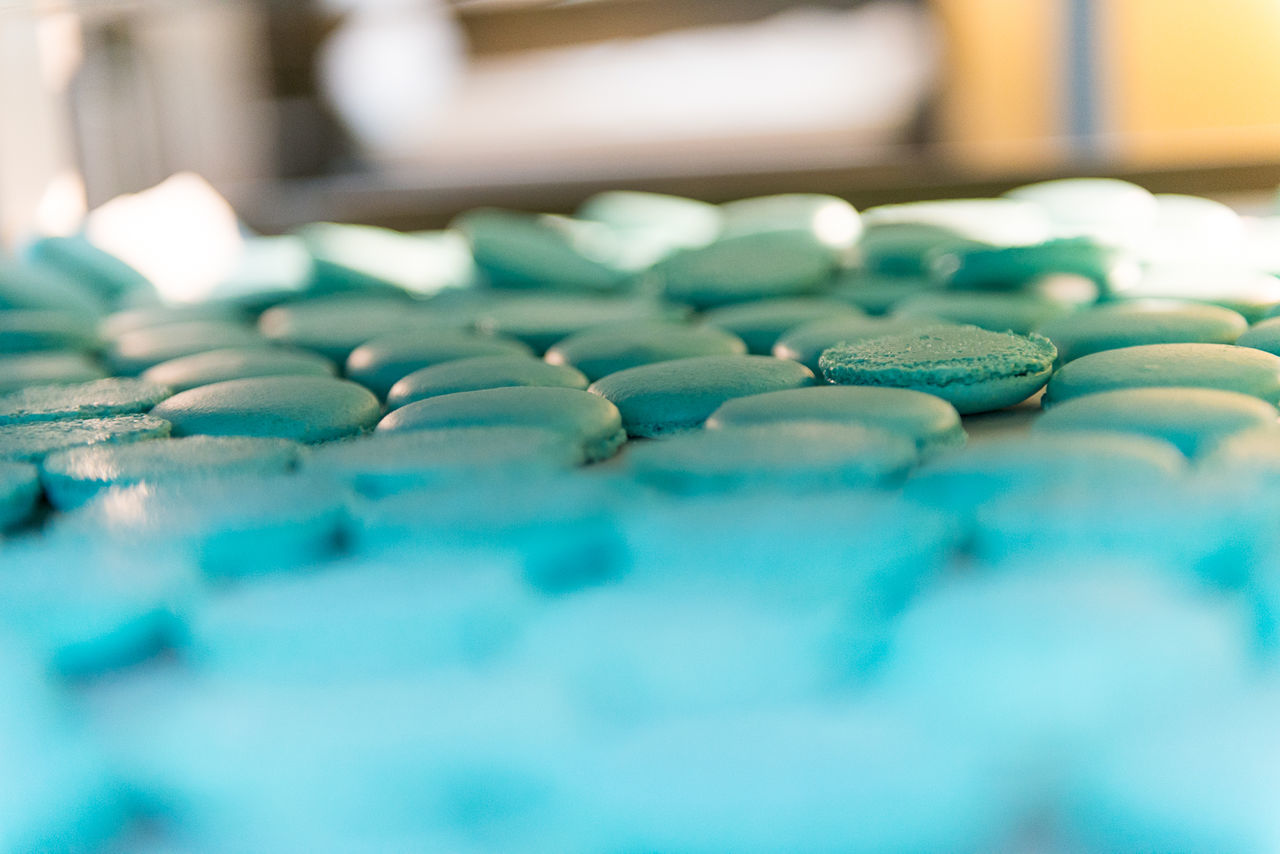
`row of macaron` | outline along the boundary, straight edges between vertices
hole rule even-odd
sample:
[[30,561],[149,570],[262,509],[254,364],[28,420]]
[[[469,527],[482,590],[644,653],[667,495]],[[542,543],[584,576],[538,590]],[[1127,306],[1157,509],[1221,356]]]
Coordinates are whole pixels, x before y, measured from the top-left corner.
[[[1189,300],[1124,299],[1090,306],[1023,293],[975,291],[939,291],[911,295],[909,283],[864,284],[837,296],[762,299],[710,310],[689,325],[686,309],[651,299],[471,290],[424,301],[382,296],[316,298],[267,310],[252,329],[244,312],[224,304],[125,310],[105,319],[96,334],[82,316],[56,311],[7,310],[0,315],[0,349],[8,377],[2,389],[25,382],[83,380],[106,374],[136,375],[167,362],[209,351],[228,351],[217,357],[178,363],[156,373],[157,380],[180,388],[257,369],[332,374],[336,365],[383,396],[400,376],[450,357],[546,352],[553,361],[579,367],[591,380],[643,360],[746,352],[793,358],[816,370],[819,353],[836,342],[906,331],[936,321],[969,324],[995,331],[1039,332],[1054,341],[1063,362],[1100,350],[1145,343],[1239,343],[1264,349],[1277,349],[1277,322],[1263,320],[1251,329],[1245,315],[1228,307]],[[868,289],[895,291],[901,299],[878,306],[859,305],[856,297]],[[101,349],[105,368],[86,357]]]
[[[1155,196],[1138,186],[1115,180],[1077,179],[1021,187],[999,198],[937,201],[882,206],[859,213],[843,200],[824,194],[787,194],[734,201],[720,205],[650,193],[609,191],[586,200],[572,217],[485,209],[464,212],[445,231],[404,234],[369,227],[314,223],[285,236],[261,237],[242,229],[249,243],[270,248],[245,254],[260,261],[232,273],[225,287],[198,296],[208,299],[229,298],[258,306],[309,291],[402,289],[425,294],[480,280],[499,287],[547,287],[585,292],[621,292],[651,282],[676,301],[702,308],[766,296],[797,295],[822,290],[847,265],[896,276],[923,276],[957,287],[1018,288],[1046,272],[1068,273],[1090,280],[1104,293],[1125,288],[1122,259],[1132,257],[1150,264],[1199,258],[1235,260],[1239,269],[1272,269],[1275,255],[1261,250],[1268,242],[1267,222],[1243,218],[1219,203],[1185,196]],[[139,273],[80,236],[38,238],[22,249],[24,259],[49,274],[70,274],[76,281],[33,282],[34,271],[0,270],[13,284],[0,290],[0,302],[39,307],[60,303],[80,308],[144,302],[154,291]]]
[[[402,564],[446,570],[455,564],[507,565],[533,589],[560,593],[658,569],[680,583],[704,579],[709,591],[732,577],[811,604],[849,602],[845,616],[865,630],[961,560],[996,567],[1032,561],[1146,564],[1209,591],[1242,591],[1265,617],[1278,608],[1271,582],[1278,551],[1271,521],[1280,509],[1280,442],[1271,428],[1240,432],[1193,465],[1166,440],[1112,432],[1050,431],[940,453],[902,482],[917,458],[900,432],[808,421],[723,426],[629,449],[619,465],[577,469],[583,446],[557,433],[534,427],[472,427],[391,434],[306,449],[285,439],[198,437],[87,447],[50,455],[39,474],[51,500],[66,510],[35,535],[6,542],[7,622],[71,639],[47,651],[60,671],[82,675],[151,655],[183,631],[162,631],[128,610],[139,606],[169,627],[169,585],[131,584],[120,590],[116,564],[91,557],[98,548],[133,556],[158,581],[188,566],[210,581],[288,573],[313,563],[391,552]],[[29,509],[39,491],[34,466],[11,464],[5,467],[5,511],[16,516]],[[110,622],[110,602],[126,602],[128,632]],[[1272,649],[1280,638],[1259,629],[1258,649]],[[756,403],[748,396],[738,414],[749,420]]]

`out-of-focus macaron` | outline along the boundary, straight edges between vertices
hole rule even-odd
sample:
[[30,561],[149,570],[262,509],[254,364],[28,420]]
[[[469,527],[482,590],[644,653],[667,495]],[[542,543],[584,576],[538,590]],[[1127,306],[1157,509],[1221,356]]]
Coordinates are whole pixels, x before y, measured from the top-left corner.
[[804,421],[819,421],[840,424],[853,424],[882,430],[909,439],[917,448],[922,458],[965,445],[966,435],[957,412],[947,401],[935,396],[907,389],[867,386],[844,386],[823,385],[800,389],[793,389],[735,398],[724,403],[706,421],[708,429]]
[[1039,432],[1110,431],[1141,434],[1168,441],[1189,457],[1195,457],[1213,450],[1219,442],[1239,432],[1261,427],[1274,426],[1279,413],[1276,407],[1253,396],[1238,392],[1204,388],[1155,387],[1112,390],[1086,395],[1060,403],[1038,417],[1031,428]]
[[591,381],[627,368],[677,359],[717,355],[743,355],[747,350],[745,343],[732,333],[718,328],[665,321],[645,321],[641,320],[593,327],[559,341],[545,353],[545,360],[551,364],[571,366],[582,372]]
[[715,308],[703,314],[701,319],[704,324],[724,330],[741,338],[747,346],[747,352],[759,355],[769,355],[778,338],[786,331],[803,323],[836,317],[860,316],[861,312],[850,303],[827,297],[796,297],[758,300]]
[[194,436],[163,441],[121,445],[99,444],[60,451],[49,455],[41,462],[41,476],[51,503],[59,509],[68,510],[86,503],[105,489],[142,483],[150,484],[193,481],[216,477],[277,474],[291,470],[300,458],[301,446],[286,439],[253,437]]
[[691,432],[664,441],[644,444],[629,449],[624,461],[633,478],[668,492],[684,494],[760,489],[785,492],[814,492],[898,484],[919,458],[913,441],[874,427],[819,422],[782,422]]
[[359,494],[374,498],[472,478],[515,473],[544,473],[573,467],[584,463],[583,444],[565,433],[533,426],[470,426],[464,427],[377,433],[347,441],[327,443],[312,449],[303,457],[303,468],[351,485]]

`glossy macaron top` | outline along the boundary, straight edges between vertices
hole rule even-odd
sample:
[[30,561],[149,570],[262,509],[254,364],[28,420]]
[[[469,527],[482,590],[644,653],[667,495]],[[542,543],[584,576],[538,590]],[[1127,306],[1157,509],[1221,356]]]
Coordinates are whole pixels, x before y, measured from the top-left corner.
[[1065,363],[1096,352],[1146,344],[1173,343],[1208,343],[1231,344],[1249,327],[1243,316],[1227,308],[1201,303],[1171,300],[1135,300],[1131,301],[1105,303],[1045,321],[1037,328],[1038,332],[1053,341],[1059,352],[1058,363]]
[[337,372],[334,363],[320,354],[305,350],[271,346],[255,346],[251,347],[216,349],[179,357],[154,365],[143,372],[142,379],[172,388],[175,392],[226,380],[268,376],[332,376]]
[[459,329],[431,329],[396,333],[377,337],[356,347],[346,359],[344,373],[346,377],[367,387],[381,397],[385,397],[398,380],[417,370],[459,359],[499,355],[532,355],[531,349],[520,341],[502,336],[486,335]]
[[1033,424],[1033,431],[1113,431],[1143,434],[1168,441],[1188,456],[1198,456],[1213,450],[1224,439],[1246,430],[1274,426],[1280,413],[1274,405],[1247,394],[1222,389],[1187,387],[1144,387],[1118,389],[1085,395],[1062,402],[1040,415]]
[[740,355],[736,356],[709,356],[676,360],[635,367],[609,375],[592,384],[590,391],[617,404],[629,435],[651,437],[697,428],[724,402],[735,397],[812,385],[815,378],[809,369],[794,361],[759,356]]
[[593,327],[563,339],[548,350],[545,356],[548,363],[570,366],[579,370],[591,381],[627,368],[676,359],[715,355],[740,355],[746,352],[746,346],[740,338],[731,332],[710,326],[699,326],[671,321],[639,320]]
[[1270,403],[1280,402],[1280,356],[1252,348],[1210,343],[1171,343],[1134,346],[1094,353],[1063,365],[1050,380],[1044,396],[1044,405],[1049,406],[1077,397],[1104,391],[1156,386],[1199,387],[1239,392],[1252,395]]
[[541,427],[576,439],[581,444],[586,460],[595,461],[610,457],[625,440],[620,414],[616,406],[601,397],[570,388],[513,386],[447,394],[410,403],[387,414],[378,425],[378,433],[468,427],[515,426]]
[[449,361],[417,370],[405,376],[393,385],[387,396],[387,405],[392,410],[418,400],[452,393],[502,387],[525,386],[558,387],[585,390],[589,379],[581,372],[570,366],[545,362],[527,354],[482,356]]
[[172,422],[174,435],[267,436],[306,442],[325,441],[355,434],[374,427],[380,414],[379,404],[373,394],[358,384],[329,377],[283,376],[231,380],[198,387],[175,395],[153,411],[154,415]]

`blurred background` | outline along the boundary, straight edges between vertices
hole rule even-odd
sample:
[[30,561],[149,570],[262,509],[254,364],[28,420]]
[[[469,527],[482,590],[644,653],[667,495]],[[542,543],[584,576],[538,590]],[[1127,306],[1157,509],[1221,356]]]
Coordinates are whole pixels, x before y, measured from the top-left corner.
[[70,231],[87,209],[187,169],[205,177],[257,229],[275,233],[312,220],[357,221],[411,229],[436,227],[462,209],[482,204],[566,211],[598,189],[621,187],[688,195],[714,201],[781,191],[833,192],[862,206],[911,199],[993,193],[1040,178],[1087,174],[1130,178],[1153,190],[1258,200],[1280,181],[1280,0],[1267,0],[604,0],[83,0],[0,3],[0,240],[12,245],[29,233]]

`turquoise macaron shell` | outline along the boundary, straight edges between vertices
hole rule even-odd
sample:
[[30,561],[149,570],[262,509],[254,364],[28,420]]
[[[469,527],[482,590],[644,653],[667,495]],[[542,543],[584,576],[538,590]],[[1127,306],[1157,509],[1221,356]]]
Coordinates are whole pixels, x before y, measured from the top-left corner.
[[481,332],[518,339],[540,356],[558,342],[571,335],[599,325],[645,319],[679,319],[689,312],[687,308],[645,298],[591,295],[538,293],[507,298],[477,314],[474,325]]
[[1046,389],[1042,403],[1047,407],[1081,396],[1106,391],[1154,386],[1198,387],[1238,392],[1251,395],[1272,404],[1280,402],[1280,356],[1252,348],[1210,343],[1174,343],[1141,345],[1100,352],[1079,358],[1064,365],[1055,372]]
[[725,330],[741,338],[747,346],[747,352],[758,355],[770,355],[777,340],[787,330],[806,322],[840,316],[860,316],[861,312],[850,303],[827,297],[796,297],[759,300],[716,308],[704,313],[699,320],[706,325]]
[[461,233],[469,242],[476,264],[496,286],[516,288],[548,287],[566,290],[606,292],[624,289],[635,276],[635,271],[626,266],[619,243],[607,227],[600,223],[490,208],[467,211],[452,222],[450,227]]
[[1234,343],[1243,347],[1249,347],[1280,355],[1280,318],[1270,318],[1256,323],[1240,334]]
[[294,348],[254,346],[255,347],[217,349],[180,357],[154,365],[142,373],[141,378],[170,388],[176,392],[227,380],[271,376],[334,376],[337,370],[333,362],[320,354]]
[[860,268],[856,268],[839,274],[831,288],[823,293],[826,298],[843,302],[872,315],[881,315],[892,311],[893,307],[914,295],[937,290],[939,285],[925,276],[896,276],[873,273]]
[[735,397],[813,385],[815,378],[811,371],[797,362],[760,356],[741,355],[737,356],[710,356],[676,360],[635,367],[606,376],[591,385],[589,391],[610,401],[618,407],[630,436],[655,437],[698,428],[724,402]]
[[268,342],[252,327],[229,321],[208,320],[168,324],[125,332],[108,342],[104,355],[105,361],[116,375],[137,375],[154,365],[180,357],[217,349],[266,346]]
[[1060,365],[1097,352],[1147,344],[1178,343],[1204,343],[1233,344],[1249,327],[1243,315],[1223,307],[1186,301],[1135,300],[1126,302],[1113,302],[1083,309],[1042,323],[1036,331],[1053,341],[1058,350]]
[[570,366],[579,370],[591,381],[627,368],[676,359],[715,355],[743,355],[747,350],[745,343],[735,334],[718,328],[665,321],[635,321],[590,328],[563,339],[546,352],[545,358],[550,364]]
[[808,388],[792,389],[735,398],[721,405],[706,421],[708,429],[784,423],[792,421],[818,421],[880,429],[909,439],[924,457],[963,446],[967,439],[959,414],[951,404],[936,396],[908,389],[882,387],[821,385]]
[[273,342],[314,351],[338,363],[344,362],[352,351],[363,343],[379,336],[400,332],[412,332],[453,325],[454,321],[433,310],[426,302],[391,296],[363,297],[340,295],[313,299],[269,308],[259,316],[257,326],[260,334]]
[[723,238],[707,246],[683,251],[671,256],[654,267],[654,274],[661,280],[664,292],[668,299],[702,309],[755,299],[813,294],[831,281],[839,262],[837,253],[806,232],[784,231]]
[[202,386],[178,393],[153,410],[153,414],[172,423],[174,436],[204,435],[276,437],[304,442],[326,441],[356,434],[374,428],[381,413],[379,402],[371,392],[356,383],[327,377],[286,376],[238,379]]
[[1280,413],[1274,405],[1249,394],[1217,389],[1189,387],[1145,387],[1120,389],[1089,394],[1059,403],[1039,416],[1031,427],[1036,432],[1079,431],[1115,431],[1145,435],[1170,442],[1191,458],[1211,451],[1224,439],[1243,431],[1274,425]]
[[43,264],[23,264],[0,258],[0,309],[25,309],[64,310],[92,317],[100,315],[106,307],[103,297],[77,276]]
[[967,246],[940,253],[930,261],[933,275],[948,288],[964,290],[1015,291],[1027,287],[1038,279],[1052,275],[1071,275],[1083,277],[1094,283],[1099,293],[1105,295],[1114,290],[1113,277],[1120,259],[1116,250],[1088,237],[1054,239],[1033,245],[1000,247]]
[[908,297],[894,306],[893,315],[901,317],[920,317],[960,324],[972,325],[996,332],[1010,331],[1022,334],[1029,334],[1051,319],[1069,313],[1071,306],[1033,294],[948,291],[932,291]]
[[962,414],[991,411],[1018,404],[1040,390],[1048,380],[1057,351],[1047,339],[1034,334],[1025,336],[1009,332],[993,332],[970,326],[938,326],[913,334],[888,336],[826,349],[819,362],[827,381],[845,385],[872,385],[911,389],[937,395],[950,402]]
[[570,437],[579,442],[588,461],[598,461],[612,456],[626,439],[620,412],[615,405],[599,396],[575,389],[548,387],[505,387],[447,394],[410,403],[387,414],[378,425],[378,433],[467,427],[516,426],[541,427]]
[[346,377],[367,387],[380,397],[385,398],[397,382],[415,371],[450,361],[486,356],[515,355],[534,355],[528,346],[514,339],[459,330],[443,329],[399,333],[375,338],[354,349],[346,360],[344,371]]
[[396,382],[386,397],[388,409],[395,409],[415,401],[452,393],[503,387],[525,386],[532,387],[557,387],[585,390],[588,385],[588,377],[573,367],[545,362],[528,355],[495,355],[455,360],[414,371]]

